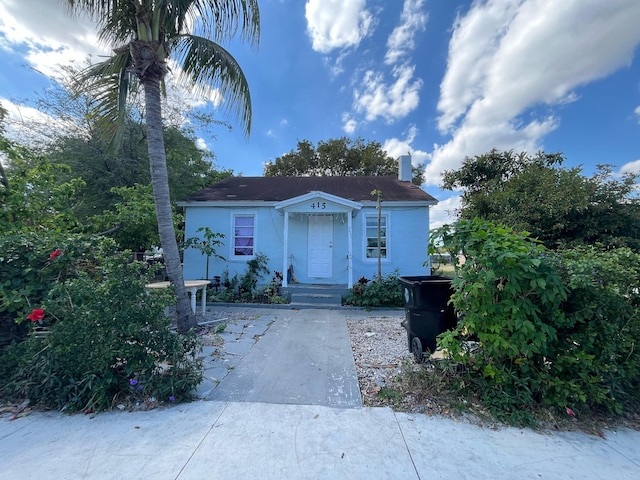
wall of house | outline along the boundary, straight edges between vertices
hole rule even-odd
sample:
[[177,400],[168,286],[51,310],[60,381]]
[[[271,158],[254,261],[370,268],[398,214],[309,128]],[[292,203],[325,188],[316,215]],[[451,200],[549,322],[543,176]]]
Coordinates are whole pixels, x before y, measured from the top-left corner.
[[[386,215],[388,223],[388,235],[387,244],[388,258],[381,260],[381,269],[383,275],[391,274],[397,269],[401,275],[429,275],[431,270],[422,265],[428,258],[427,254],[429,227],[429,207],[413,207],[409,206],[387,207],[383,205],[381,214]],[[353,234],[354,238],[353,255],[354,283],[363,276],[370,280],[377,275],[378,267],[377,258],[367,258],[365,252],[365,216],[373,216],[377,220],[377,210],[374,206],[363,208],[353,220]]]
[[[241,275],[247,270],[247,258],[233,256],[233,215],[238,214],[255,214],[256,218],[255,252],[267,255],[268,259],[268,267],[271,272],[282,271],[283,259],[283,217],[271,207],[239,207],[235,208],[217,207],[188,207],[185,213],[185,238],[203,236],[196,231],[201,227],[209,227],[212,231],[224,234],[226,238],[220,239],[224,244],[217,249],[217,253],[224,257],[224,260],[212,257],[209,262],[209,277],[222,274],[227,269],[231,278],[236,274]],[[200,279],[205,278],[206,266],[206,257],[199,251],[193,248],[189,248],[184,253],[184,279]],[[271,277],[263,279],[264,283],[268,283]]]
[[[261,207],[190,207],[186,209],[185,222],[185,238],[202,235],[195,230],[205,225],[215,232],[223,233],[226,237],[217,252],[226,259],[211,258],[209,262],[209,279],[228,270],[230,276],[243,274],[247,268],[247,258],[234,257],[232,253],[233,214],[252,213],[256,215],[256,238],[255,251],[267,255],[269,268],[272,274],[262,280],[267,283],[274,271],[283,272],[284,217],[271,206]],[[401,275],[428,275],[430,270],[422,265],[427,259],[429,212],[428,207],[396,206],[383,206],[382,212],[388,218],[388,258],[382,260],[382,275],[390,274],[397,269]],[[291,212],[289,218],[288,258],[287,265],[293,265],[294,278],[300,283],[348,284],[348,222],[347,213],[332,212],[333,225],[332,278],[309,278],[308,273],[307,253],[308,240],[309,214],[304,212]],[[377,216],[377,209],[373,205],[362,208],[353,218],[353,282],[362,277],[372,279],[377,273],[377,258],[365,258],[365,216],[370,215]],[[206,257],[192,247],[184,252],[184,279],[196,279],[205,278],[206,266]]]

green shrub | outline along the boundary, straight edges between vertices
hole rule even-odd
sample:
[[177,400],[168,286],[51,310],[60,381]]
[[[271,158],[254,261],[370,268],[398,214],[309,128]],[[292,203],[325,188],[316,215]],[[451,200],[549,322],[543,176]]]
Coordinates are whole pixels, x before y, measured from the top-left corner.
[[218,302],[259,303],[288,303],[288,299],[281,295],[282,278],[282,272],[275,271],[270,283],[260,290],[257,282],[270,272],[268,268],[268,257],[258,252],[255,257],[247,262],[247,267],[244,273],[240,277],[237,273],[231,278],[228,269],[224,269],[221,279],[219,291],[214,294],[213,300]]
[[402,288],[399,279],[399,274],[397,270],[392,273],[370,281],[364,277],[358,280],[348,296],[344,299],[344,303],[350,305],[368,307],[400,307],[404,305],[402,293]]
[[55,283],[41,305],[45,313],[42,323],[50,329],[47,335],[31,334],[27,340],[8,349],[3,353],[0,363],[8,362],[13,368],[0,370],[3,396],[11,398],[28,398],[34,404],[71,411],[92,409],[97,410],[109,409],[116,403],[155,399],[159,402],[186,400],[202,378],[201,360],[195,359],[199,346],[194,335],[179,335],[171,331],[171,319],[164,313],[167,305],[175,302],[170,293],[163,291],[146,292],[145,285],[150,279],[144,265],[138,262],[128,263],[126,254],[97,259],[93,271],[79,271],[75,277]]
[[[462,368],[456,386],[480,398],[499,417],[509,417],[521,423],[529,421],[527,409],[542,406],[558,409],[586,407],[621,413],[624,405],[637,401],[640,382],[640,321],[638,317],[640,257],[627,249],[599,252],[596,248],[550,252],[524,232],[518,233],[501,226],[476,219],[444,227],[432,233],[432,249],[436,242],[442,242],[452,253],[465,255],[465,263],[457,266],[452,285],[455,291],[451,300],[460,317],[458,328],[439,336],[439,343]],[[478,340],[480,347],[470,352],[468,339]]]
[[[562,262],[561,272],[569,293],[563,305],[566,321],[558,331],[558,343],[555,347],[556,355],[549,366],[552,379],[547,392],[547,400],[557,404],[566,397],[575,404],[602,406],[612,412],[621,413],[624,406],[640,401],[640,319],[637,314],[640,303],[640,255],[627,248],[623,248],[600,251],[593,247],[581,247],[575,249],[558,252]],[[562,381],[571,377],[571,382]]]
[[24,325],[27,316],[32,310],[40,305],[50,290],[57,282],[61,282],[75,275],[80,271],[90,271],[93,267],[95,257],[107,254],[115,249],[113,242],[95,237],[76,234],[63,234],[59,232],[21,232],[0,237],[0,320],[0,347],[13,341],[23,339],[27,331]]

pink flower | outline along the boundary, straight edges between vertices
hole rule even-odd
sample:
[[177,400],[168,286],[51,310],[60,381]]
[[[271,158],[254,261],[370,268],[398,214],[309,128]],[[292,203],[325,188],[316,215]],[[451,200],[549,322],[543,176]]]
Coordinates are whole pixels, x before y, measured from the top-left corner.
[[570,408],[568,407],[564,407],[566,408],[566,412],[569,416],[574,417],[576,417],[576,415],[574,411]]
[[33,322],[39,321],[44,319],[45,313],[43,309],[37,308],[39,309],[33,309],[32,313],[26,316],[28,317],[25,317]]
[[60,249],[56,249],[56,250],[52,252],[49,256],[50,261],[51,260],[53,260],[57,257],[62,254],[62,251]]

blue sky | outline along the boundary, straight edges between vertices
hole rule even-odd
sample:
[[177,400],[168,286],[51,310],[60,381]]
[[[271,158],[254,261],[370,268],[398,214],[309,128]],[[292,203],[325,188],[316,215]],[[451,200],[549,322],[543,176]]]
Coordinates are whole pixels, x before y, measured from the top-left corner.
[[[582,165],[586,174],[592,174],[596,164],[613,164],[615,172],[640,171],[640,1],[634,0],[261,0],[261,41],[258,50],[236,41],[224,44],[241,64],[250,83],[254,112],[251,136],[246,140],[238,124],[230,132],[220,127],[213,136],[202,135],[202,144],[215,153],[217,165],[247,176],[261,176],[265,163],[295,148],[298,140],[318,141],[346,136],[378,141],[394,157],[411,152],[414,163],[427,163],[424,189],[442,201],[432,212],[432,226],[447,220],[447,214],[460,203],[457,193],[439,191],[441,171],[458,167],[466,156],[480,155],[495,147],[502,150],[564,152],[568,166]],[[0,101],[15,119],[36,115],[28,100],[48,85],[60,65],[106,51],[95,42],[93,25],[87,21],[68,18],[59,2],[52,0],[2,0],[0,7]],[[213,92],[207,102],[191,103],[223,120],[229,120],[219,108],[220,97]]]

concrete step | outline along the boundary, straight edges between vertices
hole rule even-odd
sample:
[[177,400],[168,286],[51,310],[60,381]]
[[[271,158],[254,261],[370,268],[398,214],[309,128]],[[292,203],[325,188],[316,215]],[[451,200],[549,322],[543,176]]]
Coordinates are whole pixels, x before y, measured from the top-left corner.
[[291,293],[291,305],[318,306],[342,306],[342,297],[340,294],[320,293],[299,293]]

